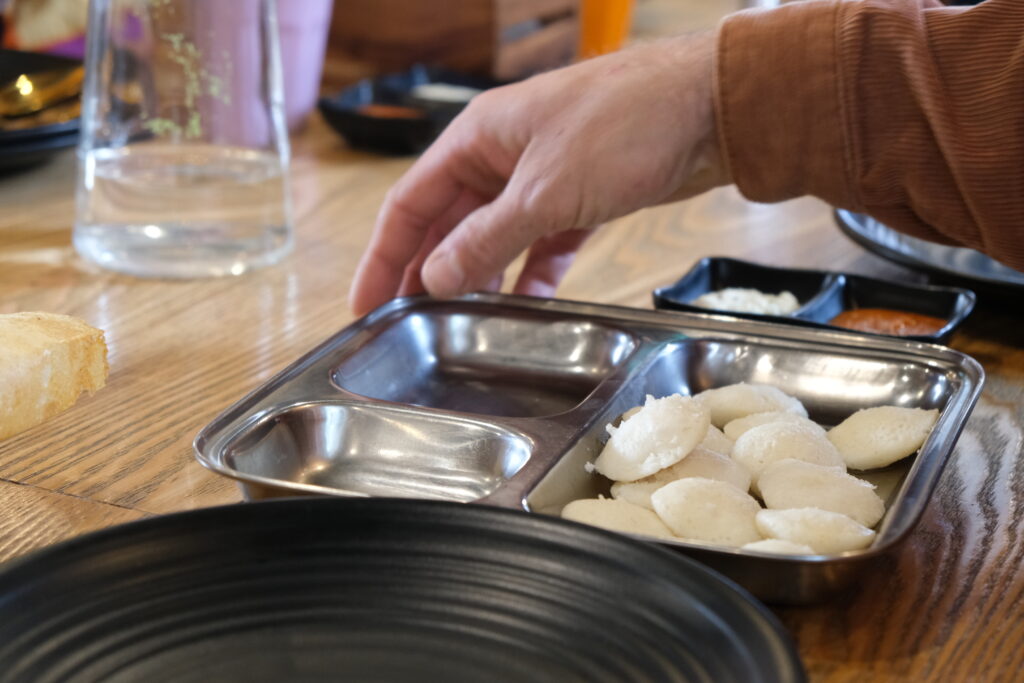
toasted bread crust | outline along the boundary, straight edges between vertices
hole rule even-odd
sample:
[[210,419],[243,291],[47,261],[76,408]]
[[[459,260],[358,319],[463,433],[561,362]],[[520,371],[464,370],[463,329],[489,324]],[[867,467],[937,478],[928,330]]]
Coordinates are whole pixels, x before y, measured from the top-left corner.
[[83,392],[93,392],[104,385],[109,371],[103,332],[74,317],[48,313],[14,313],[0,316],[0,439],[6,438],[36,425],[71,406]]

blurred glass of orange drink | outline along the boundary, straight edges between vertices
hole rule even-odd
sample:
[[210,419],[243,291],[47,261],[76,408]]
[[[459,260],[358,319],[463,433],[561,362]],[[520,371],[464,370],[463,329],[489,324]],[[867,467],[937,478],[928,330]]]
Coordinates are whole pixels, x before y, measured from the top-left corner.
[[630,30],[633,4],[633,0],[580,0],[580,38],[578,56],[584,59],[614,51],[622,46]]

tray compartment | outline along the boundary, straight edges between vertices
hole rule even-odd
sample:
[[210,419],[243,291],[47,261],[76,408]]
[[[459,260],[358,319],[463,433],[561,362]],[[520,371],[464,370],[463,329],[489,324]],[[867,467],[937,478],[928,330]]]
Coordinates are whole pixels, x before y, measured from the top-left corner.
[[973,310],[976,298],[969,290],[955,288],[918,285],[910,285],[854,275],[842,275],[839,286],[818,299],[802,313],[801,318],[827,325],[836,316],[845,311],[862,308],[877,308],[903,311],[935,317],[947,321],[941,330],[926,335],[909,335],[903,338],[944,343]]
[[[593,425],[525,498],[528,509],[557,515],[570,500],[608,494],[609,483],[600,475],[587,473],[583,465],[596,457],[607,438],[606,425],[617,421],[626,410],[643,403],[647,395],[662,397],[676,393],[692,395],[707,389],[741,382],[773,385],[799,399],[807,407],[810,418],[828,428],[861,408],[883,405],[941,409],[959,386],[959,378],[943,369],[917,363],[896,362],[760,343],[711,338],[689,340],[668,345],[655,361],[623,388]],[[868,475],[889,492],[888,508],[913,461],[905,460],[891,467]]]
[[[960,378],[946,367],[896,358],[880,358],[843,351],[722,338],[699,338],[670,344],[608,404],[607,409],[523,499],[528,511],[558,516],[565,504],[575,499],[609,496],[610,482],[599,474],[588,472],[584,466],[598,455],[608,437],[605,426],[616,422],[624,411],[643,402],[646,395],[661,397],[675,393],[694,395],[706,389],[741,382],[770,384],[802,400],[812,419],[828,428],[861,408],[884,405],[943,409],[962,388]],[[914,523],[923,503],[916,497],[923,480],[937,475],[948,452],[939,442],[944,438],[938,426],[918,456],[862,475],[878,486],[877,492],[886,503],[886,515],[876,528],[878,536],[873,547],[864,551],[810,559],[766,556],[735,549],[722,549],[671,541],[663,542],[708,564],[770,602],[792,604],[813,603],[848,586],[878,552],[892,545]]]
[[242,483],[250,499],[304,493],[434,499],[469,502],[494,492],[528,462],[533,448],[528,439],[509,430],[480,421],[448,416],[440,416],[388,406],[338,402],[312,402],[294,405],[254,421],[222,449],[222,462]]
[[332,373],[335,384],[347,392],[383,401],[499,417],[535,417],[555,415],[575,408],[638,347],[636,338],[629,333],[583,320],[547,319],[543,317],[487,316],[457,311],[426,310],[390,321],[378,335],[342,361]]

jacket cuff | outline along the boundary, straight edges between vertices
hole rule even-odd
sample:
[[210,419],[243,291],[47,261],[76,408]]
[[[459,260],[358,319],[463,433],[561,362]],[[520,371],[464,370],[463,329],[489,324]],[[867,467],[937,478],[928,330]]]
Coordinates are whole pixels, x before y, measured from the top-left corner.
[[841,102],[836,33],[841,2],[801,2],[767,10],[748,10],[725,17],[719,29],[715,69],[715,106],[722,155],[734,182],[746,198],[762,202],[782,201],[809,193],[837,205],[854,208],[849,181],[849,151],[845,145],[847,127]]

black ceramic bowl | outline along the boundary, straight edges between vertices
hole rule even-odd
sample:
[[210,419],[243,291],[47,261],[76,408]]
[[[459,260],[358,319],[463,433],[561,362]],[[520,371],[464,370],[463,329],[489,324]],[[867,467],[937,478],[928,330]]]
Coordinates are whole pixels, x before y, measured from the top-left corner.
[[[724,257],[708,257],[702,259],[684,276],[674,284],[655,290],[653,295],[655,307],[661,309],[724,314],[744,318],[835,329],[851,332],[847,329],[828,324],[840,312],[860,308],[880,308],[909,312],[943,319],[947,323],[933,334],[899,336],[903,339],[936,343],[945,343],[970,314],[976,302],[976,295],[968,289],[900,283],[840,272],[774,267]],[[756,289],[765,293],[775,294],[788,290],[798,298],[800,307],[789,316],[781,316],[710,309],[691,305],[691,301],[706,293],[730,287]]]
[[[417,95],[417,87],[429,84],[445,84],[481,90],[494,87],[497,83],[442,69],[417,66],[407,71],[364,80],[334,96],[321,98],[318,107],[325,119],[352,147],[380,153],[402,155],[419,153],[429,146],[450,122],[466,106],[464,102],[434,102]],[[405,108],[412,115],[404,117],[379,116],[367,111],[368,105],[381,105]]]
[[42,551],[0,570],[0,682],[177,681],[181,683],[291,681],[442,681],[551,682],[675,681],[800,682],[806,679],[793,644],[775,617],[740,588],[697,562],[624,536],[553,518],[482,506],[412,500],[305,498],[206,509],[154,518],[105,530]]

